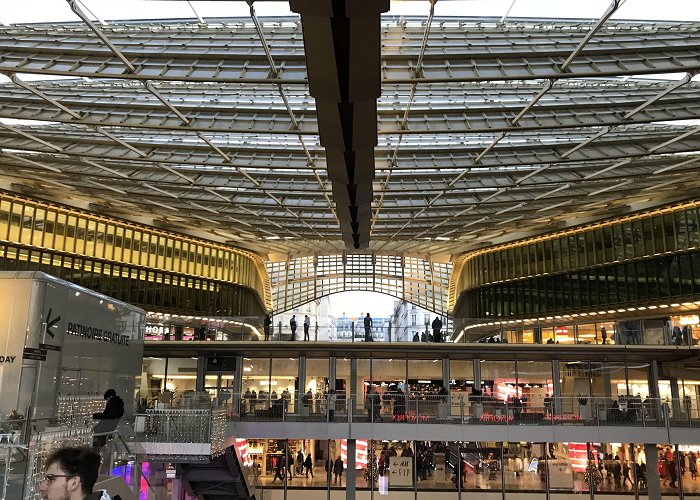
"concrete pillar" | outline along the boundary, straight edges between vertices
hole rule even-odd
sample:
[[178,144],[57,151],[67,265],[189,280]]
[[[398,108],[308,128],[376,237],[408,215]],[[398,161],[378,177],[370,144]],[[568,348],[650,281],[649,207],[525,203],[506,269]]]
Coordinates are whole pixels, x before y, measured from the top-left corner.
[[679,419],[681,416],[681,407],[680,396],[677,377],[669,377],[672,400],[672,417],[675,419]]
[[[305,384],[306,362],[306,358],[300,355],[298,366],[298,375],[297,373],[299,390],[298,393],[298,404],[297,408],[302,409],[303,407],[302,403],[302,399],[306,393],[307,390]],[[309,410],[312,411],[314,407],[313,402],[310,402]]]
[[347,397],[353,397],[353,412],[357,409],[358,403],[357,399],[363,395],[358,396],[357,379],[357,358],[352,358],[350,365],[350,394],[347,395]]
[[449,394],[450,388],[450,364],[448,358],[442,358],[442,373],[443,387]]
[[473,367],[474,387],[475,389],[481,391],[481,366],[480,359],[473,359]]
[[654,412],[652,418],[657,419],[662,418],[661,402],[659,396],[659,388],[658,362],[655,360],[651,360],[648,372],[648,382],[649,396],[654,400]]
[[329,390],[335,390],[336,386],[336,359],[334,356],[329,358],[329,377],[328,375]]
[[646,471],[648,487],[648,495],[649,499],[660,499],[661,497],[660,479],[658,474],[657,451],[655,443],[645,443],[644,447],[646,459]]
[[561,384],[560,365],[559,360],[552,360],[552,367],[553,395],[554,401],[554,414],[560,415],[562,411],[561,390]]
[[356,458],[356,439],[347,439],[347,459],[346,482],[346,500],[355,500],[356,494],[356,472],[355,468],[356,464],[355,460]]
[[611,377],[610,376],[609,364],[606,362],[602,362],[602,372],[604,393],[606,400],[606,405],[608,400],[612,399]]
[[206,361],[206,356],[200,356],[197,360],[197,370],[196,387],[196,391],[200,392],[204,391],[205,383]]
[[232,403],[231,401],[233,411],[237,414],[240,412],[240,408],[241,398],[243,392],[242,387],[243,363],[243,356],[236,356],[236,372],[234,375],[233,386]]

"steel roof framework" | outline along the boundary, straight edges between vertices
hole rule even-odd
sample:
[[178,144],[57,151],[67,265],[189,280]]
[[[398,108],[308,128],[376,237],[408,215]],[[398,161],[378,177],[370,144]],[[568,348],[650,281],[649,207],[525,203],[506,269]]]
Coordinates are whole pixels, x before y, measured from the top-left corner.
[[[610,9],[595,23],[554,21],[494,23],[433,18],[426,6],[426,19],[382,19],[382,94],[377,103],[378,124],[370,250],[386,253],[456,253],[504,238],[546,230],[560,223],[606,217],[611,207],[623,211],[641,203],[661,203],[698,193],[700,85],[692,79],[700,67],[700,29],[693,23],[610,22]],[[304,36],[298,18],[259,20],[251,7],[251,18],[209,23],[131,23],[96,27],[85,17],[82,24],[0,27],[0,70],[13,79],[0,87],[0,178],[12,189],[57,198],[90,199],[96,210],[128,217],[131,213],[150,214],[159,225],[187,231],[194,227],[212,232],[212,237],[264,253],[308,254],[341,250],[343,245],[313,100],[309,94],[304,55]],[[70,80],[30,81],[24,74],[74,77]],[[669,78],[639,79],[643,74],[666,74]]]

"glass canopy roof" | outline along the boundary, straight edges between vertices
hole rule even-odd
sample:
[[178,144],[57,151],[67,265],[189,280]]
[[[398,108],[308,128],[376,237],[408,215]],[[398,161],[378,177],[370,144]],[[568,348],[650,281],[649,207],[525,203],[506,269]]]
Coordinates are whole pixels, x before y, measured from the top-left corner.
[[[353,122],[352,135],[368,135],[374,170],[340,171],[328,145],[349,139],[335,130],[311,90],[339,79],[335,64],[312,69],[309,47],[328,42],[318,30],[304,30],[305,19],[280,2],[180,2],[118,2],[108,7],[96,2],[32,2],[0,18],[0,124],[0,188],[46,198],[205,237],[268,254],[306,255],[352,250],[347,234],[362,235],[369,251],[392,254],[452,254],[692,197],[700,193],[700,85],[695,76],[700,67],[700,17],[686,2],[669,2],[665,9],[642,2],[584,2],[563,12],[553,1],[438,1],[432,9],[428,1],[393,2],[379,21],[379,96],[376,100],[376,136],[373,123]],[[352,190],[363,182],[370,188],[367,195]],[[350,95],[363,85],[349,78]]]

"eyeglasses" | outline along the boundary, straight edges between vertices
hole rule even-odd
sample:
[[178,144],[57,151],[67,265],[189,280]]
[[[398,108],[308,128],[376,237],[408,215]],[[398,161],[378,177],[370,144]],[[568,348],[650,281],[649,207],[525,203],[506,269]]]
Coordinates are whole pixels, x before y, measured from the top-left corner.
[[51,483],[56,479],[60,477],[69,478],[77,477],[77,475],[66,475],[50,474],[46,474],[42,480],[41,482],[44,482]]

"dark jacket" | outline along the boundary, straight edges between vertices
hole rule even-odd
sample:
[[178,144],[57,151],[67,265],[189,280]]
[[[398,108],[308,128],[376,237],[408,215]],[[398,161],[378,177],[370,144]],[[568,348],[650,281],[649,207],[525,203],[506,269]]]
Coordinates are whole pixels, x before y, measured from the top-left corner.
[[93,414],[93,419],[116,419],[121,418],[124,414],[124,403],[122,399],[118,396],[113,396],[108,400],[105,408],[103,412],[99,413]]

